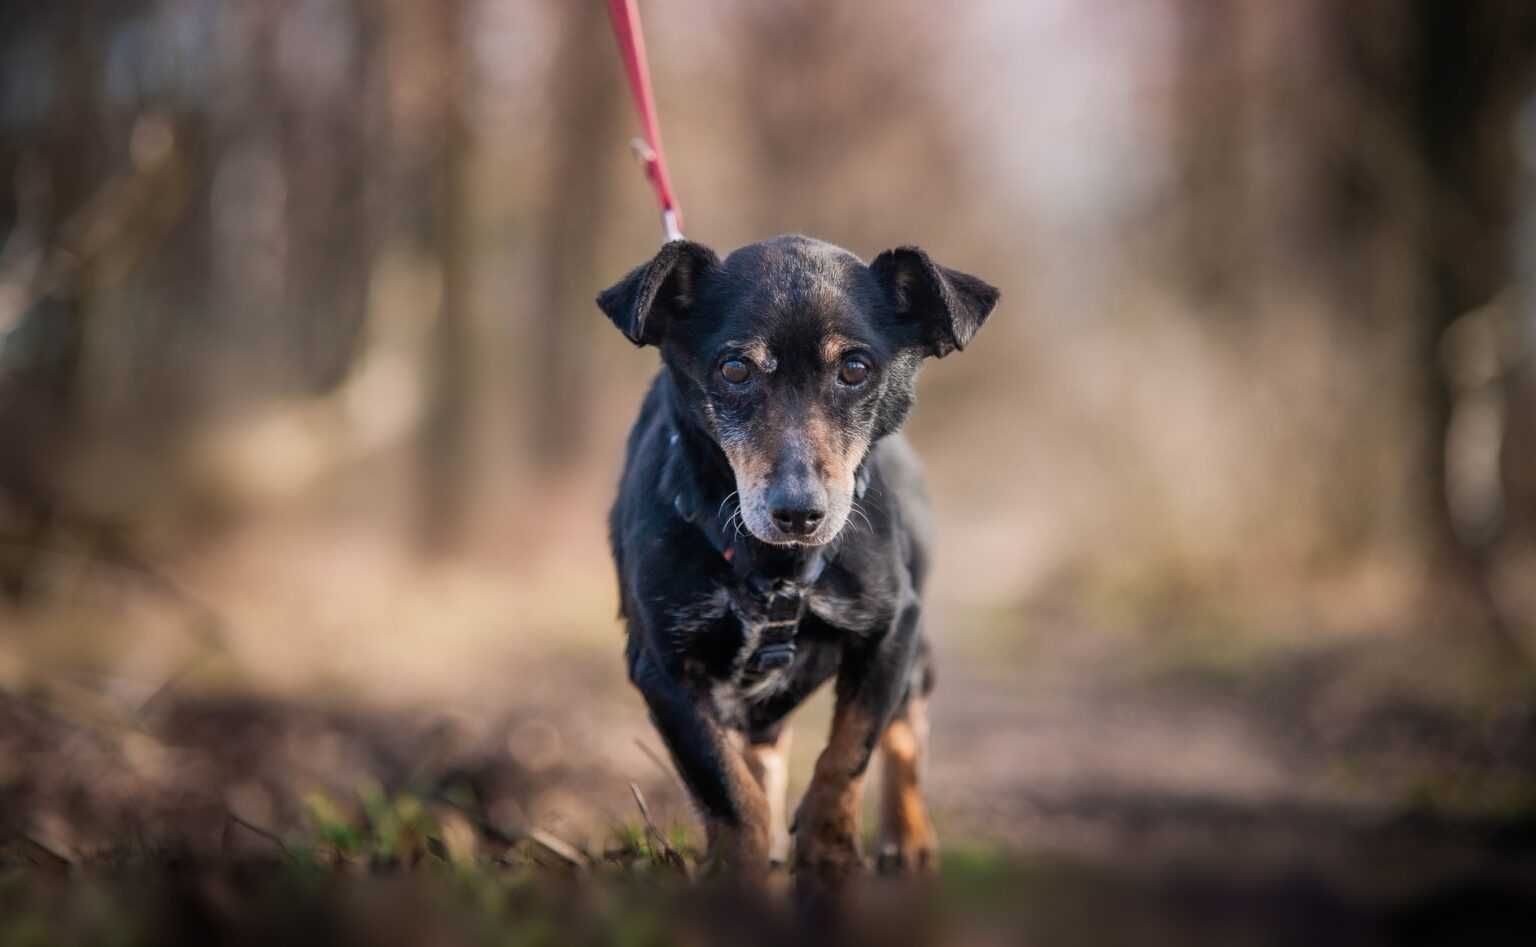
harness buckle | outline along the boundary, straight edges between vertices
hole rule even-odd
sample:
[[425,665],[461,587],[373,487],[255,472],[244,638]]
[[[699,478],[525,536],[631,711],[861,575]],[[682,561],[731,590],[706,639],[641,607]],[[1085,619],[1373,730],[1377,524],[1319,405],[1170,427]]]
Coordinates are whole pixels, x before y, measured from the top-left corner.
[[768,583],[751,583],[753,591],[761,596],[762,622],[757,647],[746,663],[753,672],[764,673],[785,668],[793,662],[795,654],[795,634],[804,610],[804,591],[802,586],[788,579],[778,579]]

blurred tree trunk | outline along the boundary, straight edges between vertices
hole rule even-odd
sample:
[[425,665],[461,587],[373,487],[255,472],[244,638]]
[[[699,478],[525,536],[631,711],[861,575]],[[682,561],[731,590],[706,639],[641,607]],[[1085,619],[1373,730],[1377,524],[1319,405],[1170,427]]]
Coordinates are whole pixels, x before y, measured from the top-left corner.
[[1247,180],[1244,118],[1248,99],[1245,87],[1245,9],[1239,2],[1179,1],[1173,129],[1177,181],[1175,191],[1179,196],[1176,269],[1182,273],[1185,289],[1194,300],[1236,314],[1250,283],[1249,263],[1252,258],[1243,238],[1248,229],[1249,184]]
[[[1459,403],[1444,357],[1447,329],[1515,284],[1514,226],[1517,212],[1516,132],[1520,109],[1530,95],[1536,6],[1519,0],[1366,0],[1348,4],[1319,0],[1299,5],[1190,2],[1180,5],[1174,150],[1190,205],[1180,210],[1182,270],[1194,298],[1240,304],[1247,275],[1320,304],[1345,342],[1355,347],[1364,388],[1381,387],[1389,403],[1405,397],[1415,409],[1412,448],[1389,451],[1413,485],[1405,497],[1418,521],[1431,577],[1424,594],[1438,621],[1449,627],[1483,629],[1498,649],[1512,644],[1489,578],[1496,530],[1466,529],[1449,502],[1452,474],[1447,438]],[[1258,138],[1256,179],[1244,180],[1241,152],[1243,100],[1261,95],[1273,97],[1250,132]],[[1244,73],[1243,36],[1251,37],[1264,74],[1249,90],[1231,81]],[[1245,254],[1256,251],[1275,255],[1245,272]],[[1247,223],[1242,218],[1245,191],[1258,202]],[[1369,446],[1345,441],[1337,449],[1369,455]],[[1529,410],[1530,401],[1509,398],[1511,410]],[[1380,433],[1352,431],[1347,436],[1368,441]],[[1511,416],[1512,430],[1530,421]]]
[[[813,0],[787,0],[781,3],[746,4],[740,15],[737,39],[738,71],[747,78],[741,107],[751,113],[752,185],[741,197],[754,203],[755,226],[761,238],[784,232],[800,232],[832,238],[839,222],[828,197],[833,191],[829,177],[835,173],[838,146],[858,134],[856,127],[839,128],[832,124],[852,91],[827,78],[829,64],[853,71],[841,57],[858,55],[858,47],[843,48],[837,39],[842,15]],[[903,120],[916,121],[917,117],[908,114]],[[894,90],[891,99],[902,100]]]
[[582,448],[591,384],[587,343],[596,324],[590,317],[600,277],[594,266],[608,217],[614,153],[623,144],[618,129],[623,81],[615,66],[617,55],[606,19],[596,5],[572,4],[562,8],[558,45],[548,84],[554,95],[552,137],[542,217],[536,228],[543,254],[530,334],[531,349],[523,354],[527,368],[525,401],[529,414],[533,463],[550,471],[564,470]]
[[[1511,548],[1531,561],[1536,559],[1536,125],[1527,120],[1521,123],[1519,152],[1521,163],[1518,197],[1520,223],[1516,257],[1520,284],[1508,307],[1505,338],[1509,352],[1508,373],[1501,380],[1508,414],[1500,466],[1506,493],[1505,502]],[[1536,92],[1523,105],[1526,116],[1536,114]]]
[[3,10],[10,32],[0,36],[0,52],[27,62],[63,64],[47,82],[0,97],[13,112],[3,117],[14,124],[21,114],[33,119],[22,132],[12,128],[0,139],[0,189],[0,278],[7,293],[0,314],[0,591],[19,600],[32,590],[35,576],[65,499],[58,488],[68,447],[79,426],[82,355],[85,342],[87,277],[77,241],[68,241],[69,267],[59,266],[67,221],[90,203],[105,175],[104,163],[92,142],[98,70],[93,48],[111,23],[78,24],[63,11],[11,4]]
[[472,101],[470,80],[473,70],[467,44],[466,0],[446,0],[433,6],[431,14],[440,105],[437,150],[434,163],[432,199],[432,248],[440,265],[441,299],[429,340],[427,405],[418,447],[420,495],[417,529],[418,546],[426,555],[447,553],[462,539],[470,492],[473,376],[471,351],[470,288],[471,215],[468,205],[471,147],[466,113]]
[[[857,232],[886,232],[922,219],[923,233],[889,234],[890,241],[942,244],[972,152],[942,92],[927,78],[946,69],[940,36],[953,20],[952,13],[908,3],[892,6],[884,16],[870,16],[857,5],[820,3],[816,0],[753,0],[732,17],[732,40],[738,114],[749,116],[747,163],[739,174],[750,184],[732,197],[750,203],[757,239],[780,233],[804,233],[845,244]],[[873,175],[884,186],[873,191],[847,187],[849,179],[869,180]]]
[[1412,5],[1412,46],[1418,58],[1417,81],[1407,91],[1407,111],[1415,123],[1425,191],[1419,201],[1424,213],[1422,363],[1426,375],[1424,461],[1437,572],[1469,590],[1488,622],[1501,631],[1506,621],[1491,585],[1490,556],[1499,526],[1471,533],[1457,521],[1449,501],[1452,458],[1447,440],[1457,397],[1443,357],[1446,331],[1461,317],[1513,286],[1515,275],[1514,230],[1518,173],[1516,154],[1518,112],[1529,94],[1536,17],[1528,4],[1498,0],[1453,4],[1419,0]]
[[1457,4],[1434,0],[1378,0],[1367,7],[1326,5],[1333,33],[1345,40],[1346,65],[1359,99],[1363,127],[1389,125],[1392,164],[1338,162],[1331,190],[1343,200],[1373,193],[1372,213],[1386,217],[1401,236],[1413,292],[1402,298],[1413,321],[1421,423],[1418,467],[1431,573],[1426,595],[1443,622],[1460,630],[1488,629],[1495,647],[1513,650],[1515,646],[1491,582],[1491,558],[1502,524],[1459,523],[1450,500],[1454,459],[1448,437],[1458,405],[1456,386],[1446,360],[1447,331],[1460,319],[1513,287],[1516,278],[1514,244],[1518,166],[1515,150],[1518,112],[1528,96],[1536,48],[1536,8],[1516,0],[1471,0]]
[[[375,0],[352,0],[332,15],[338,20],[333,52],[344,64],[320,96],[313,87],[288,96],[279,115],[282,160],[287,169],[288,244],[292,248],[288,266],[285,309],[292,320],[288,349],[294,377],[284,380],[306,393],[329,392],[344,379],[360,351],[368,307],[368,293],[377,235],[370,191],[381,163],[372,160],[377,149],[383,12]],[[273,75],[293,89],[304,77]]]

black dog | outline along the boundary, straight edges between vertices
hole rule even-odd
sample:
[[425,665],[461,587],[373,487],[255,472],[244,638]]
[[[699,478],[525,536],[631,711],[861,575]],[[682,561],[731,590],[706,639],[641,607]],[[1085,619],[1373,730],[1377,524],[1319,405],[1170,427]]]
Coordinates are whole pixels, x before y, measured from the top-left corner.
[[677,240],[598,297],[598,305],[634,344],[659,346],[663,362],[628,440],[626,464],[609,524],[628,636],[628,670],[707,824],[709,865],[755,875],[784,853],[786,717],[819,686],[837,676],[833,729],[794,821],[794,869],[807,878],[835,882],[861,867],[858,823],[863,775],[877,743],[883,750],[882,863],[921,870],[935,863],[935,841],[918,783],[919,758],[926,733],[923,707],[933,679],[921,619],[921,597],[928,557],[928,511],[917,461],[898,429],[912,405],[921,360],[964,348],[993,309],[999,292],[975,277],[937,265],[916,247],[886,251],[867,266],[846,249],[790,235],[742,248],[723,261],[703,245]]

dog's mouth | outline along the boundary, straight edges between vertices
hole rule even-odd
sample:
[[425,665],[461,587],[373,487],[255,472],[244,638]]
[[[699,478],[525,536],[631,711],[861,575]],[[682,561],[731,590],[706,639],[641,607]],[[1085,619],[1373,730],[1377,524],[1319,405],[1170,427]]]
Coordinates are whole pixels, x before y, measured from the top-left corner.
[[859,512],[854,497],[856,476],[853,458],[830,453],[826,450],[794,449],[754,450],[738,441],[722,440],[722,446],[731,467],[737,489],[737,504],[731,518],[733,529],[746,532],[762,543],[779,546],[821,546],[832,542]]
[[812,547],[826,545],[836,538],[848,523],[851,509],[851,494],[829,496],[825,511],[775,511],[758,496],[746,496],[740,506],[736,522],[755,538],[766,544],[791,547],[798,546]]

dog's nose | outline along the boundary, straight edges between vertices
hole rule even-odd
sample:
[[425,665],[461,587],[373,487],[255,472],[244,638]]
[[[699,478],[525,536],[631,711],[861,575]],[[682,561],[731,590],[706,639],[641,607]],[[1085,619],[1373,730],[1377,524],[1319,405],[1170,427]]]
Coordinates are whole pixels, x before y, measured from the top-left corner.
[[815,532],[825,514],[824,510],[812,508],[775,508],[770,512],[774,523],[785,534],[797,536],[805,536]]
[[813,475],[806,460],[791,453],[780,461],[773,481],[764,499],[770,518],[782,536],[793,539],[805,538],[815,533],[824,520],[828,505],[828,495],[824,485]]

